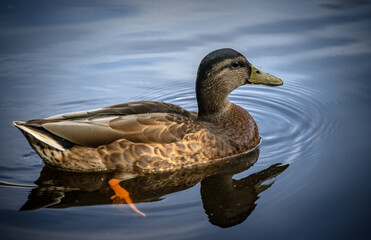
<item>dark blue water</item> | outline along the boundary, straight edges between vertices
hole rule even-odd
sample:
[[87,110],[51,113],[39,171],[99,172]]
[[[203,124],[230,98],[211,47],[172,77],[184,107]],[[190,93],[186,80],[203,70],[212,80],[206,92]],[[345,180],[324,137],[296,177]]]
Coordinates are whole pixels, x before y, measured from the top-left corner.
[[[1,138],[0,175],[0,239],[267,239],[370,239],[371,163],[369,155],[370,144],[371,38],[371,2],[367,0],[261,1],[56,1],[15,1],[3,0],[0,5],[0,113]],[[12,121],[46,117],[61,113],[97,108],[128,101],[147,100],[171,102],[193,111],[197,110],[194,89],[195,76],[199,62],[209,52],[226,46],[241,51],[254,66],[282,78],[285,84],[279,87],[243,86],[232,93],[230,100],[248,110],[257,122],[263,141],[259,150],[245,157],[206,168],[201,167],[176,173],[129,178],[121,183],[128,189],[137,207],[148,216],[142,217],[125,204],[117,205],[109,198],[114,194],[106,182],[113,174],[73,174],[46,168],[19,131],[11,125]]]

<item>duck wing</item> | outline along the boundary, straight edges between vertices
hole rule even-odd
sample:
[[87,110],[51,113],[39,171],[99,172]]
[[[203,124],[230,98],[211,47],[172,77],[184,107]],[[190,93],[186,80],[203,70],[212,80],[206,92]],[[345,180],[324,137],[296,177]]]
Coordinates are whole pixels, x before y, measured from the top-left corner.
[[97,147],[102,145],[109,144],[119,139],[124,139],[136,143],[171,143],[183,139],[186,134],[194,132],[201,128],[196,120],[196,113],[189,112],[178,106],[165,103],[144,101],[146,102],[135,102],[116,105],[96,110],[64,114],[51,117],[44,119],[31,120],[23,124],[32,128],[36,128],[40,131],[45,131],[70,142],[78,145],[90,147]]

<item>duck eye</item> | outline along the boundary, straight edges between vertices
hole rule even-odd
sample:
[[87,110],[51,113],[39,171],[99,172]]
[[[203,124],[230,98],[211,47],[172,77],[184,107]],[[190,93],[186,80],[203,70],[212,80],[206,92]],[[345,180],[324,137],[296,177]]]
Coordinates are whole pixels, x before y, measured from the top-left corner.
[[241,63],[240,65],[240,62],[236,61],[231,64],[232,68],[236,68],[240,67]]

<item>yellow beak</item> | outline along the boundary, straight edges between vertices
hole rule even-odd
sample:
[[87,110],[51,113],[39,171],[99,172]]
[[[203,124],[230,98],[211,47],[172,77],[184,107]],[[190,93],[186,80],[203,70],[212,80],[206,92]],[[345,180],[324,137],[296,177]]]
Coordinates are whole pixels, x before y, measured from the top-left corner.
[[249,82],[253,84],[261,84],[271,86],[278,86],[283,85],[283,81],[280,79],[270,74],[264,72],[258,69],[253,66],[251,66],[252,68],[252,72],[250,77]]

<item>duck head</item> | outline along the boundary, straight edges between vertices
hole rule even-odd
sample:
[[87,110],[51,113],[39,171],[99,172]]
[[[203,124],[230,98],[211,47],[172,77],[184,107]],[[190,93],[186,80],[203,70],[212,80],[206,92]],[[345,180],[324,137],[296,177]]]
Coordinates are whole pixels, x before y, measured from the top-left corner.
[[210,53],[202,60],[198,69],[196,84],[196,92],[199,112],[198,117],[205,120],[209,118],[214,118],[218,115],[226,110],[231,104],[228,99],[228,96],[232,91],[240,86],[250,83],[251,84],[262,84],[270,86],[278,86],[283,84],[282,80],[272,75],[263,72],[250,64],[244,56],[235,50],[228,48],[216,50]]

